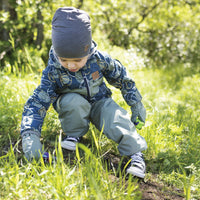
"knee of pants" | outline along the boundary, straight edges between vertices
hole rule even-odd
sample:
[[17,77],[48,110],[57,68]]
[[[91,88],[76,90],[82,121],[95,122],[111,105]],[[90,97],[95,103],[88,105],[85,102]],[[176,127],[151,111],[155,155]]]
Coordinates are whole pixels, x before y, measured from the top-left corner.
[[80,136],[84,135],[87,131],[89,127],[89,115],[91,107],[90,103],[80,95],[75,93],[69,93],[61,96],[57,103],[57,107],[56,109],[59,115],[59,117],[63,131],[69,135]]

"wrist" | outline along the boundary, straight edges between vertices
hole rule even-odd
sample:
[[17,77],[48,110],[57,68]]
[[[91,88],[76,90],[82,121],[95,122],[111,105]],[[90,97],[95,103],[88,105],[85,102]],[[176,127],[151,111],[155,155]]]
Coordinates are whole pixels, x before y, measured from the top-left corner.
[[39,137],[41,136],[41,134],[35,131],[29,130],[30,131],[26,131],[22,133],[21,132],[21,136],[22,138],[28,136],[35,135]]

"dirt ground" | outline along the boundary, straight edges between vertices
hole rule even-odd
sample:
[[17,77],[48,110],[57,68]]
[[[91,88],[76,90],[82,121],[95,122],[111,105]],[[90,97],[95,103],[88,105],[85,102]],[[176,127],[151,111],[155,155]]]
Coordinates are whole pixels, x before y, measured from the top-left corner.
[[[180,190],[176,188],[168,187],[165,186],[156,182],[148,180],[149,181],[143,182],[145,181],[140,181],[138,182],[139,190],[140,191],[142,196],[141,200],[185,200],[185,198],[183,196],[183,191]],[[114,176],[110,176],[110,179],[117,182],[118,178]]]
[[[152,177],[148,180],[142,180],[138,179],[138,185],[142,196],[142,200],[185,200],[184,196],[183,191],[177,188],[164,185],[164,184],[157,182],[156,181],[156,175],[152,175]],[[117,156],[111,154],[107,154],[109,155],[106,155],[105,160],[107,160],[108,163],[109,161],[109,165],[117,169],[119,165],[120,161],[120,158]],[[118,177],[114,176],[109,177],[114,181],[117,181]],[[125,165],[127,161],[128,160],[124,160],[121,166],[122,169]]]
[[154,182],[149,181],[145,182],[140,182],[139,185],[140,190],[142,194],[142,200],[183,200],[183,192],[176,188],[167,187],[161,184]]

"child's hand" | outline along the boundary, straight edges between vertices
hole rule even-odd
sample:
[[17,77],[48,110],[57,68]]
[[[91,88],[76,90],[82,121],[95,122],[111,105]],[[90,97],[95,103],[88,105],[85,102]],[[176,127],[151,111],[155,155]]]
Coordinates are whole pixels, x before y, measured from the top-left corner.
[[26,159],[27,158],[30,162],[32,158],[38,159],[40,157],[40,153],[42,150],[42,145],[40,141],[40,139],[36,134],[32,133],[27,133],[22,136],[22,145],[23,151],[25,155]]
[[143,105],[142,102],[138,102],[138,103],[131,107],[132,114],[131,121],[135,124],[136,128],[141,129],[144,124],[145,124],[146,114],[146,110]]
[[135,127],[140,130],[141,130],[144,125],[144,123],[138,119],[136,119],[136,122],[134,122]]

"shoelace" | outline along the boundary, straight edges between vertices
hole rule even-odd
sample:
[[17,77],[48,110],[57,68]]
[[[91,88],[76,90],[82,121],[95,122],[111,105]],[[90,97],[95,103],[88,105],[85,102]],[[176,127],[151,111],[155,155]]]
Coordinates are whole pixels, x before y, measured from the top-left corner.
[[67,136],[64,140],[72,141],[77,142],[81,141],[80,140],[80,138],[79,137],[75,138],[76,137]]
[[131,164],[133,164],[135,162],[144,162],[143,155],[141,152],[140,152],[133,154],[131,157],[132,161],[131,159]]

